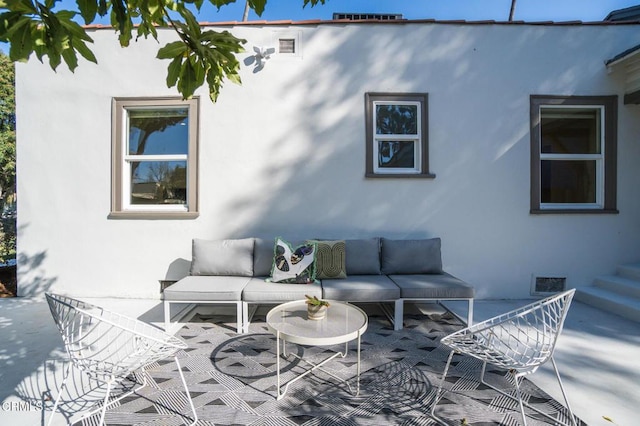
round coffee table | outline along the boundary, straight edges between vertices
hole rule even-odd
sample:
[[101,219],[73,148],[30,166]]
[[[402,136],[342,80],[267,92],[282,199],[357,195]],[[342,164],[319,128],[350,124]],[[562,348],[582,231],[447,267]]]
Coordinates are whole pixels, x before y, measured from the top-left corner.
[[[323,365],[338,356],[347,357],[349,341],[357,340],[357,388],[355,395],[359,395],[360,385],[360,344],[362,334],[366,331],[368,324],[368,317],[362,309],[347,303],[336,301],[331,301],[325,318],[321,320],[308,320],[307,315],[307,306],[304,300],[282,303],[270,310],[266,317],[266,323],[269,330],[276,336],[277,374],[277,399],[281,399],[286,393],[291,384],[317,369],[347,384],[350,390],[354,392],[347,381],[323,369]],[[306,360],[296,354],[288,354],[311,366],[308,370],[284,384],[284,389],[281,393],[280,370],[280,343],[282,339],[282,356],[287,357],[286,342],[309,346],[327,346],[345,343],[344,351],[335,353],[319,363],[314,363]]]

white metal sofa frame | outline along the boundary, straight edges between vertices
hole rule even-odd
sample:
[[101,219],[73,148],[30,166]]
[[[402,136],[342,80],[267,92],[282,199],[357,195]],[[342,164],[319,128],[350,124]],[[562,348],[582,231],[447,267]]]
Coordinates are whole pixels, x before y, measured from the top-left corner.
[[[473,305],[474,299],[470,298],[466,299],[461,298],[451,299],[406,299],[396,299],[388,301],[372,302],[360,302],[363,303],[379,303],[382,310],[386,317],[393,323],[394,331],[402,330],[403,326],[404,304],[405,301],[418,302],[434,302],[440,304],[442,300],[453,300],[457,301],[466,300],[468,304],[468,310],[466,322],[467,326],[471,326],[473,322]],[[242,318],[242,327],[238,326],[239,328],[238,333],[248,333],[250,323],[256,308],[252,309],[248,305],[271,304],[279,304],[283,301],[272,301],[274,302],[263,301],[259,302],[241,302],[242,306],[237,309],[237,317],[239,322]],[[393,314],[389,311],[388,307],[383,304],[386,302],[390,302],[394,304],[394,310]],[[451,312],[462,321],[465,321],[456,314]],[[165,326],[168,327],[170,323],[168,321]],[[359,302],[351,302],[356,304]],[[167,313],[164,317],[167,318]]]
[[[518,401],[523,422],[526,426],[525,406],[550,419],[555,423],[566,424],[534,407],[523,402],[520,389],[520,382],[524,376],[534,373],[541,365],[551,360],[569,414],[571,425],[578,426],[572,411],[553,356],[557,339],[561,332],[575,289],[572,289],[476,324],[453,333],[441,339],[442,344],[452,349],[447,361],[436,395],[431,407],[431,416],[439,422],[445,423],[435,415],[435,408],[441,396],[443,385],[453,357],[454,353],[469,355],[482,361],[483,365],[480,379],[481,383],[509,398]],[[514,377],[517,398],[488,383],[484,379],[487,363],[509,371]]]
[[[467,300],[468,305],[466,325],[470,327],[473,323],[473,308],[474,298],[455,298],[449,299],[439,298],[429,299],[421,298],[417,299],[411,298],[403,298],[395,300],[394,313],[394,331],[401,330],[403,327],[404,302],[434,302],[440,304],[443,300],[456,301],[462,301]],[[462,321],[465,321],[456,314],[451,312]]]
[[[237,324],[236,332],[239,334],[243,334],[243,326],[247,320],[248,315],[247,311],[246,302],[238,300],[229,301],[225,300],[213,300],[209,301],[203,300],[165,300],[163,301],[164,309],[164,314],[165,330],[169,330],[172,318],[176,318],[177,321],[181,321],[188,313],[190,311],[199,305],[211,304],[215,305],[220,304],[220,305],[231,304],[235,305]],[[186,304],[187,306],[182,307],[178,313],[171,314],[171,304]]]
[[[50,424],[58,406],[72,365],[85,373],[91,378],[107,385],[106,394],[103,401],[102,407],[85,414],[83,418],[90,416],[101,410],[100,425],[104,424],[104,420],[107,407],[144,387],[146,383],[145,366],[169,356],[173,356],[179,372],[193,416],[191,426],[197,422],[197,415],[176,354],[179,351],[187,348],[186,343],[176,337],[146,323],[109,311],[97,306],[64,296],[49,294],[45,294],[53,318],[61,333],[64,344],[71,361],[67,366],[48,424]],[[138,370],[142,370],[143,382],[141,386],[109,401],[109,397],[113,386]]]

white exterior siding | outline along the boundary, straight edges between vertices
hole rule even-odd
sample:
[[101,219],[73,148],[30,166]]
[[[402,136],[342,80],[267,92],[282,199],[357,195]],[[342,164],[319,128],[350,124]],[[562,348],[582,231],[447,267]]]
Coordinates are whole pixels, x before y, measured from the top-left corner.
[[[274,32],[300,31],[302,50],[300,57],[272,57],[259,72],[251,64],[242,66],[242,87],[227,82],[216,104],[211,103],[205,90],[200,89],[199,218],[172,220],[109,219],[111,188],[111,98],[177,96],[165,83],[167,62],[154,59],[159,47],[175,37],[171,30],[159,30],[161,43],[144,39],[123,50],[111,29],[91,30],[99,66],[83,62],[73,75],[61,66],[57,73],[35,60],[17,66],[19,237],[19,293],[25,295],[51,290],[82,296],[160,297],[158,280],[177,272],[182,259],[191,259],[191,238],[213,239],[252,236],[296,238],[340,238],[378,236],[393,238],[442,237],[444,269],[476,286],[478,298],[528,297],[532,274],[565,276],[569,287],[589,286],[596,275],[612,272],[617,264],[640,259],[640,108],[623,104],[624,74],[608,73],[604,61],[640,42],[639,25],[530,25],[410,23],[402,24],[333,24],[285,26],[236,26],[227,29],[248,41],[241,63],[253,53],[253,47],[274,47]],[[618,214],[530,215],[530,174],[529,95],[618,95]],[[430,169],[436,179],[365,179],[364,93],[368,92],[428,92]]]

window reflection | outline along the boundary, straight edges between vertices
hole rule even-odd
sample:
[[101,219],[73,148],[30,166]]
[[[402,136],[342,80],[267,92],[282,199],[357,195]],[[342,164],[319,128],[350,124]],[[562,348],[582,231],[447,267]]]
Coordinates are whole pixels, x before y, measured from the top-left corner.
[[139,205],[144,204],[179,204],[186,205],[187,193],[187,165],[186,161],[135,161],[131,163],[131,204]]

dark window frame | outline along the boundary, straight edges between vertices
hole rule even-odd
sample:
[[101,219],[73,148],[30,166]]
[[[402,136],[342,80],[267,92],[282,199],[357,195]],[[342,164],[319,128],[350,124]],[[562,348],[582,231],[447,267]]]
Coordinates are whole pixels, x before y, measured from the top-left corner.
[[[379,92],[369,92],[365,94],[365,115],[366,135],[365,140],[366,144],[365,151],[366,158],[365,165],[365,178],[435,178],[435,174],[431,173],[429,167],[429,145],[428,135],[429,131],[428,114],[428,93],[401,93]],[[419,141],[420,145],[420,155],[418,160],[420,163],[420,173],[376,173],[374,169],[374,145],[375,141],[374,128],[374,103],[379,101],[390,102],[420,102],[420,124],[421,128]]]
[[[614,95],[608,96],[567,96],[545,95],[530,95],[530,162],[531,171],[530,214],[613,214],[618,213],[617,206],[617,144],[618,96]],[[601,208],[541,208],[541,143],[540,136],[541,108],[545,106],[565,106],[569,107],[592,106],[601,106],[605,109],[603,115],[604,121],[604,141],[603,204]]]

